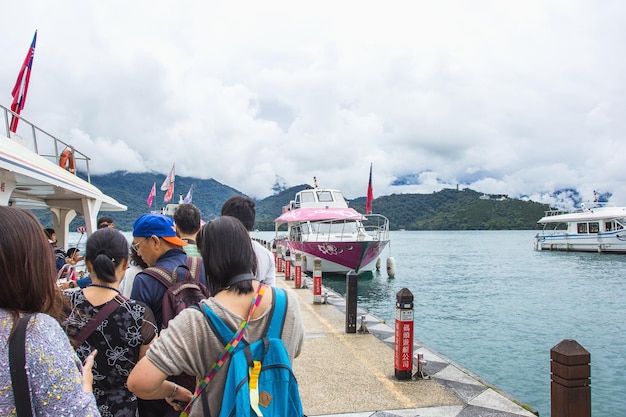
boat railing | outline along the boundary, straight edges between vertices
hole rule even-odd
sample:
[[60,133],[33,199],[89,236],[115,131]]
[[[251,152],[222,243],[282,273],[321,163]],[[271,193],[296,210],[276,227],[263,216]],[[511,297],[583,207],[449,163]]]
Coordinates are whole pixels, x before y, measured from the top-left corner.
[[[0,104],[4,117],[4,129],[6,137],[12,139],[33,151],[39,155],[48,159],[58,165],[62,152],[66,149],[70,150],[73,156],[76,166],[76,170],[85,173],[87,182],[90,182],[89,157],[76,149],[71,145],[38,127],[33,123],[9,109]],[[19,120],[18,131],[22,134],[27,133],[27,138],[10,131],[10,117],[17,117]]]
[[572,209],[551,209],[544,212],[546,217],[559,215],[566,214],[572,214],[577,213],[588,212],[592,211],[597,208],[615,207],[615,204],[606,202],[582,202],[580,208]]

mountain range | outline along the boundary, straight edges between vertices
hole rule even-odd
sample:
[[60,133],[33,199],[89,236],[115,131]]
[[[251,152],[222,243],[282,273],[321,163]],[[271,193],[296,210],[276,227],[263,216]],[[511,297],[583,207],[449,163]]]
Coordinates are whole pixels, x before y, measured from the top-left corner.
[[[549,207],[545,204],[500,196],[490,197],[468,188],[460,190],[456,189],[446,189],[430,194],[395,194],[375,197],[372,210],[389,218],[391,230],[530,230],[538,228],[537,221]],[[134,220],[144,213],[159,209],[167,203],[162,203],[164,194],[159,188],[166,175],[155,173],[131,173],[119,171],[104,175],[91,175],[91,183],[129,208],[126,212],[100,212],[112,216],[119,230],[130,231]],[[193,204],[200,208],[204,221],[219,217],[222,204],[230,197],[245,194],[216,180],[176,176],[173,203],[182,199],[193,185]],[[274,230],[273,220],[281,214],[282,208],[294,198],[296,192],[310,186],[304,184],[288,188],[276,186],[274,195],[256,201],[257,215],[256,227],[260,230]],[[365,196],[350,200],[349,205],[360,212],[365,213]],[[152,207],[147,206],[147,198],[154,183],[158,191]],[[84,224],[83,218],[77,217],[70,226],[70,231]],[[46,228],[51,222],[43,217],[42,222]]]

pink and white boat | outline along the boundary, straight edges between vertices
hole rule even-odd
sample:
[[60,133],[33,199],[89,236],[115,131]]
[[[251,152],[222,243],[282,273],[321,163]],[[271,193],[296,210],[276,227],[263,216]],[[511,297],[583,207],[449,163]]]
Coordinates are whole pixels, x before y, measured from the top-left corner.
[[280,226],[287,223],[287,236],[275,239],[277,244],[289,249],[292,260],[297,252],[302,254],[303,270],[311,272],[314,265],[313,260],[319,257],[322,261],[322,272],[331,273],[346,273],[351,270],[360,273],[374,270],[379,257],[389,242],[389,220],[380,214],[370,214],[364,215],[349,207],[341,192],[337,190],[329,189],[312,188],[299,191],[288,206],[283,207],[283,214],[275,220],[277,234]]

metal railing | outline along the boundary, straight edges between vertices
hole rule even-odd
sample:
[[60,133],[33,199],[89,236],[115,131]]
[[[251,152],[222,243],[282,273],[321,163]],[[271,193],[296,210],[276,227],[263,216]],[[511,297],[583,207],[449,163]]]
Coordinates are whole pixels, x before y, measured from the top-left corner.
[[[62,151],[68,149],[71,151],[76,165],[76,170],[85,173],[87,182],[90,182],[89,157],[76,149],[71,145],[38,127],[34,124],[16,113],[0,104],[3,114],[5,136],[23,143],[27,147],[39,155],[48,159],[58,165]],[[17,117],[20,122],[18,130],[22,135],[25,131],[29,131],[29,137],[25,138],[10,131],[10,117]]]

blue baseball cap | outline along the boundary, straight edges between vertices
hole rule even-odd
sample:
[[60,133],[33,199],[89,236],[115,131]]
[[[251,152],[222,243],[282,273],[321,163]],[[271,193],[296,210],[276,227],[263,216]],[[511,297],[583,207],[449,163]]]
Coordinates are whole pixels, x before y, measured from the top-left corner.
[[187,246],[186,242],[179,238],[176,234],[174,222],[172,218],[166,215],[149,213],[141,216],[133,223],[133,237],[145,237],[156,236],[164,240],[177,246]]

